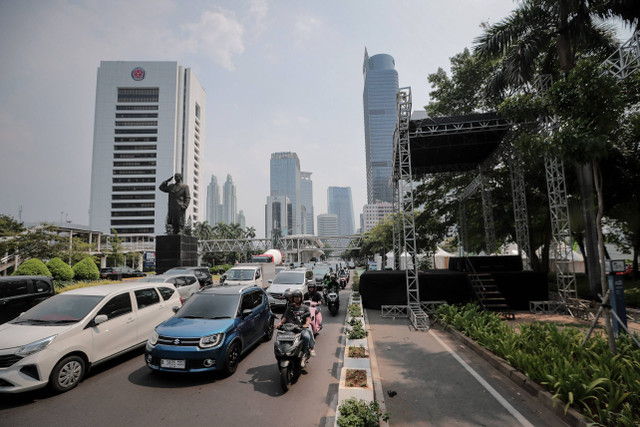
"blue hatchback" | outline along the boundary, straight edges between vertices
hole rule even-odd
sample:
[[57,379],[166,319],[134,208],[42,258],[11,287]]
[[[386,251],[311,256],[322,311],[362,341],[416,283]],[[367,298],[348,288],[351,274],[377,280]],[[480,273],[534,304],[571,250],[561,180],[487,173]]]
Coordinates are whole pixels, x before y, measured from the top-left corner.
[[207,288],[192,295],[174,316],[156,327],[145,348],[145,360],[148,367],[156,371],[179,372],[201,372],[219,370],[228,376],[235,372],[240,356],[260,340],[268,341],[272,338],[274,327],[274,320],[265,291],[257,286],[222,286],[213,288]]

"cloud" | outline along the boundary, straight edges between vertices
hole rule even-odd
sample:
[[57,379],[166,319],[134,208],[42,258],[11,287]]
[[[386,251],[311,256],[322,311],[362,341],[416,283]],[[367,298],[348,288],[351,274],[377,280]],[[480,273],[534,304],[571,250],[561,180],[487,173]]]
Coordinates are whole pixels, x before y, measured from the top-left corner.
[[309,39],[320,26],[321,22],[319,19],[312,16],[300,16],[295,24],[294,31],[295,46],[300,46],[304,42]]
[[234,65],[232,61],[232,57],[243,53],[245,49],[243,38],[244,29],[243,25],[238,22],[233,12],[222,10],[216,11],[203,11],[200,22],[190,24],[186,24],[182,27],[189,33],[189,37],[186,43],[188,48],[194,53],[210,57],[215,62],[229,70],[234,70]]
[[264,21],[267,15],[268,9],[268,4],[266,0],[251,0],[250,5],[248,12],[248,17],[252,19],[254,23],[256,31],[261,32],[264,28]]

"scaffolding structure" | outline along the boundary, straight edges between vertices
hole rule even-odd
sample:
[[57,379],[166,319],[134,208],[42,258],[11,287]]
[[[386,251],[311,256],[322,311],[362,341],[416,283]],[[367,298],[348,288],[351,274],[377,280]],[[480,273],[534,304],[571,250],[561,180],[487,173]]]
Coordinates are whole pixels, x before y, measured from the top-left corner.
[[509,143],[505,152],[509,166],[511,182],[514,218],[518,251],[519,256],[523,259],[523,268],[526,270],[532,270],[531,261],[530,236],[528,222],[528,211],[526,199],[526,192],[523,169],[523,162],[520,153]]

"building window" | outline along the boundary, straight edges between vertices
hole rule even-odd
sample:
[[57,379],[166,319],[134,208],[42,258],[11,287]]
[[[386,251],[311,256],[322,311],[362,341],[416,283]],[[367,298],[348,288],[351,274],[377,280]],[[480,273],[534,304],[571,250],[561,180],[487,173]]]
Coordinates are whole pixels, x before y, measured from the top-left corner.
[[156,161],[114,161],[113,164],[114,167],[139,167],[152,166],[156,166]]
[[122,126],[120,127],[127,126],[157,126],[159,122],[155,121],[116,121],[114,126]]
[[198,103],[195,103],[195,116],[198,118],[200,118],[200,107]]
[[150,191],[154,191],[156,190],[155,186],[112,186],[112,191],[115,192],[133,192]]
[[121,195],[112,195],[112,200],[151,200],[155,199],[155,195],[153,194],[123,194]]
[[128,111],[147,110],[158,110],[158,106],[156,105],[119,105],[115,107],[117,111]]
[[144,129],[117,129],[115,130],[115,134],[157,134],[157,129],[154,129],[146,128]]
[[142,202],[134,203],[136,202],[133,202],[129,203],[112,203],[112,209],[131,208],[154,208],[155,204],[151,202]]
[[155,153],[114,153],[114,159],[141,159],[156,158],[157,154]]
[[158,113],[116,113],[116,118],[156,118],[158,117]]
[[118,88],[118,96],[117,98],[118,102],[140,102],[144,103],[149,102],[158,102],[159,98],[159,88]]
[[157,149],[157,145],[128,145],[126,146],[115,146],[114,149],[117,150],[155,150]]
[[115,137],[114,142],[157,142],[157,137]]
[[114,228],[115,231],[120,234],[139,234],[154,233],[154,229],[152,228]]
[[112,217],[128,217],[128,216],[132,217],[136,216],[147,217],[153,217],[154,215],[154,211],[112,211],[111,214]]
[[115,220],[111,219],[111,225],[154,225],[154,220],[152,219],[142,219],[120,220]]
[[155,169],[132,169],[130,170],[114,170],[113,173],[115,175],[155,175],[156,171]]
[[112,178],[112,182],[115,183],[155,183],[157,178],[153,177],[146,177],[144,178]]

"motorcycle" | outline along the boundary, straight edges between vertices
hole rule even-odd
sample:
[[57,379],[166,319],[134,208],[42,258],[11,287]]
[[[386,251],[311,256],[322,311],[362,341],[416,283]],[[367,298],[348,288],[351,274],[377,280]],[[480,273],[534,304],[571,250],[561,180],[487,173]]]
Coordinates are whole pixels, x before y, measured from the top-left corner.
[[319,332],[322,328],[322,315],[320,309],[317,302],[309,300],[302,302],[309,306],[311,314],[311,320],[310,322],[314,336],[317,336]]
[[310,357],[309,351],[303,353],[302,327],[292,323],[285,323],[278,328],[274,345],[274,352],[280,372],[280,382],[283,392],[286,392],[294,381],[300,376],[302,371]]
[[333,288],[326,293],[325,300],[327,304],[329,311],[334,317],[337,313],[339,309],[339,295],[337,289]]
[[340,276],[339,279],[339,286],[342,288],[340,289],[345,289],[347,284],[348,284],[348,276],[344,275],[346,276]]

